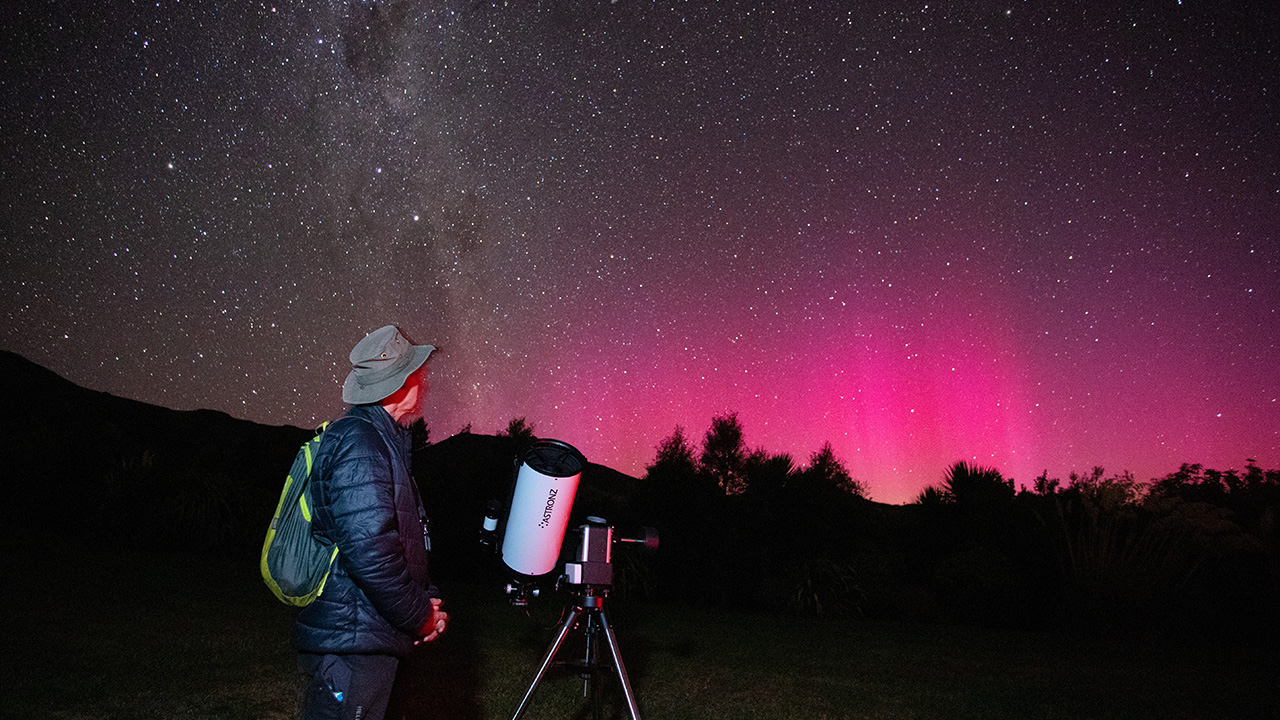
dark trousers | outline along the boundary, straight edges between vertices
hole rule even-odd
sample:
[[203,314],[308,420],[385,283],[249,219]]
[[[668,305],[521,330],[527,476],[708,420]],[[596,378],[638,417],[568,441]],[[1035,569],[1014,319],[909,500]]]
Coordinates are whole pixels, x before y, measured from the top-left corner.
[[300,653],[298,664],[299,670],[307,679],[303,700],[303,720],[383,720],[396,674],[398,659],[393,656],[371,655],[323,655]]

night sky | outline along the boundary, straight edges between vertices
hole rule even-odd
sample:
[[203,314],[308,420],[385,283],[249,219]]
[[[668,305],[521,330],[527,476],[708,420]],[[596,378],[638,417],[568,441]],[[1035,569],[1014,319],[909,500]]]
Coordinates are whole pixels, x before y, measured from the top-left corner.
[[696,444],[718,414],[739,413],[748,446],[806,461],[825,441],[876,501],[906,503],[957,459],[995,468],[1023,483],[1099,466],[1150,480],[1192,461],[1215,469],[1280,466],[1280,15],[1271,3],[1048,3],[498,2],[16,2],[3,9],[0,345],[89,388],[178,409],[212,408],[258,422],[309,427],[337,415],[348,350],[367,332],[389,322],[443,350],[433,361],[428,420],[435,441],[465,427],[491,434],[524,416],[539,435],[571,442],[593,460],[638,475],[678,424]]

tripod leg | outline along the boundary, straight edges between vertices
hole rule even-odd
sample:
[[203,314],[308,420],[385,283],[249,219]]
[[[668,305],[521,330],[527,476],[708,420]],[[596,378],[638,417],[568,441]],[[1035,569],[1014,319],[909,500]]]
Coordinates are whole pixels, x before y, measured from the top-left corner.
[[596,664],[598,660],[598,643],[595,624],[595,613],[588,611],[585,615],[584,623],[585,637],[585,649],[582,663],[583,697],[587,698],[592,686],[591,682]]
[[552,662],[560,646],[580,615],[584,610],[580,607],[575,607],[561,624],[558,634],[546,653],[539,669],[511,720],[518,720],[527,708],[536,689]]
[[628,706],[631,720],[640,720],[636,699],[628,679],[624,665],[622,660],[618,643],[612,628],[608,622],[603,610],[599,610],[599,616],[601,625],[604,630],[613,662]]

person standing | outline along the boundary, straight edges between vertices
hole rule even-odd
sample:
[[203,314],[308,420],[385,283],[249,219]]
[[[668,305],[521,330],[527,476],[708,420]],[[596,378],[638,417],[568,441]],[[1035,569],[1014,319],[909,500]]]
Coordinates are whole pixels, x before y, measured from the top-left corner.
[[418,489],[410,474],[411,425],[423,416],[422,402],[428,390],[428,358],[435,349],[432,345],[415,345],[397,328],[390,324],[368,334],[350,353],[352,368],[343,385],[342,398],[351,406],[344,416],[328,426],[317,452],[313,499],[313,528],[338,546],[339,555],[321,594],[296,616],[292,641],[299,654],[299,670],[307,680],[302,703],[305,720],[380,720],[384,717],[399,663],[417,643],[434,641],[446,628],[448,617],[428,574],[428,525]]

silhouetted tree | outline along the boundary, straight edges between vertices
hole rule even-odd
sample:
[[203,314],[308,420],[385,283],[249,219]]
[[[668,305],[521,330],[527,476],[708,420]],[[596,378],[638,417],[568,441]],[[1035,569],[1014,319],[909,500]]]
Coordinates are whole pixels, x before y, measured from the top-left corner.
[[723,522],[716,504],[723,501],[723,492],[697,470],[693,451],[682,427],[677,425],[672,434],[660,442],[654,462],[650,465],[633,501],[633,514],[644,524],[656,527],[660,533],[661,549],[654,559],[656,569],[654,582],[658,589],[675,594],[701,590],[701,584],[707,581],[708,543],[720,539],[707,531],[709,525]]
[[825,442],[821,449],[811,455],[809,465],[801,473],[806,483],[818,488],[833,488],[851,495],[865,498],[867,494],[865,485],[852,477],[844,465],[836,457],[830,442]]
[[423,418],[419,418],[414,421],[410,427],[412,442],[412,449],[413,453],[417,453],[428,448],[430,444],[430,434],[428,426]]
[[757,449],[748,455],[742,464],[742,492],[761,493],[775,493],[785,487],[795,471],[794,461],[788,453],[772,455],[761,449]]
[[736,413],[713,418],[711,426],[704,438],[699,464],[700,471],[713,479],[726,495],[735,495],[742,492],[746,485],[744,471],[747,455],[743,429]]
[[511,419],[506,428],[498,434],[501,437],[508,437],[517,440],[518,443],[523,442],[533,442],[536,438],[533,424],[528,422],[525,416]]
[[949,468],[944,483],[944,489],[954,503],[963,511],[989,515],[1006,509],[1015,496],[1013,480],[1005,480],[998,470],[970,465],[960,460]]
[[951,500],[945,491],[935,485],[930,485],[923,488],[913,501],[913,504],[934,508],[940,507],[948,503]]
[[525,453],[537,440],[534,430],[534,426],[523,417],[511,419],[505,430],[499,433],[497,437],[510,438],[516,457],[522,457]]
[[1041,475],[1034,479],[1032,490],[1033,494],[1044,496],[1050,496],[1058,492],[1060,481],[1057,479],[1049,479],[1047,469]]
[[661,441],[653,464],[647,466],[647,471],[651,474],[656,470],[677,475],[692,476],[696,471],[696,466],[693,450],[686,437],[682,426],[677,425],[671,435]]
[[948,468],[941,486],[927,487],[916,499],[924,525],[917,545],[921,570],[928,573],[928,584],[936,591],[943,615],[958,621],[986,624],[1005,624],[1025,603],[1025,593],[1015,559],[1018,544],[1013,527],[1013,501],[1015,494],[1012,481],[1005,480],[999,471],[958,461]]
[[699,473],[692,448],[681,425],[677,425],[672,434],[660,443],[654,462],[647,467],[646,480],[642,487],[646,488],[652,504],[659,506],[669,506],[673,503],[681,504],[697,512],[708,512],[708,503],[721,494],[717,485]]

